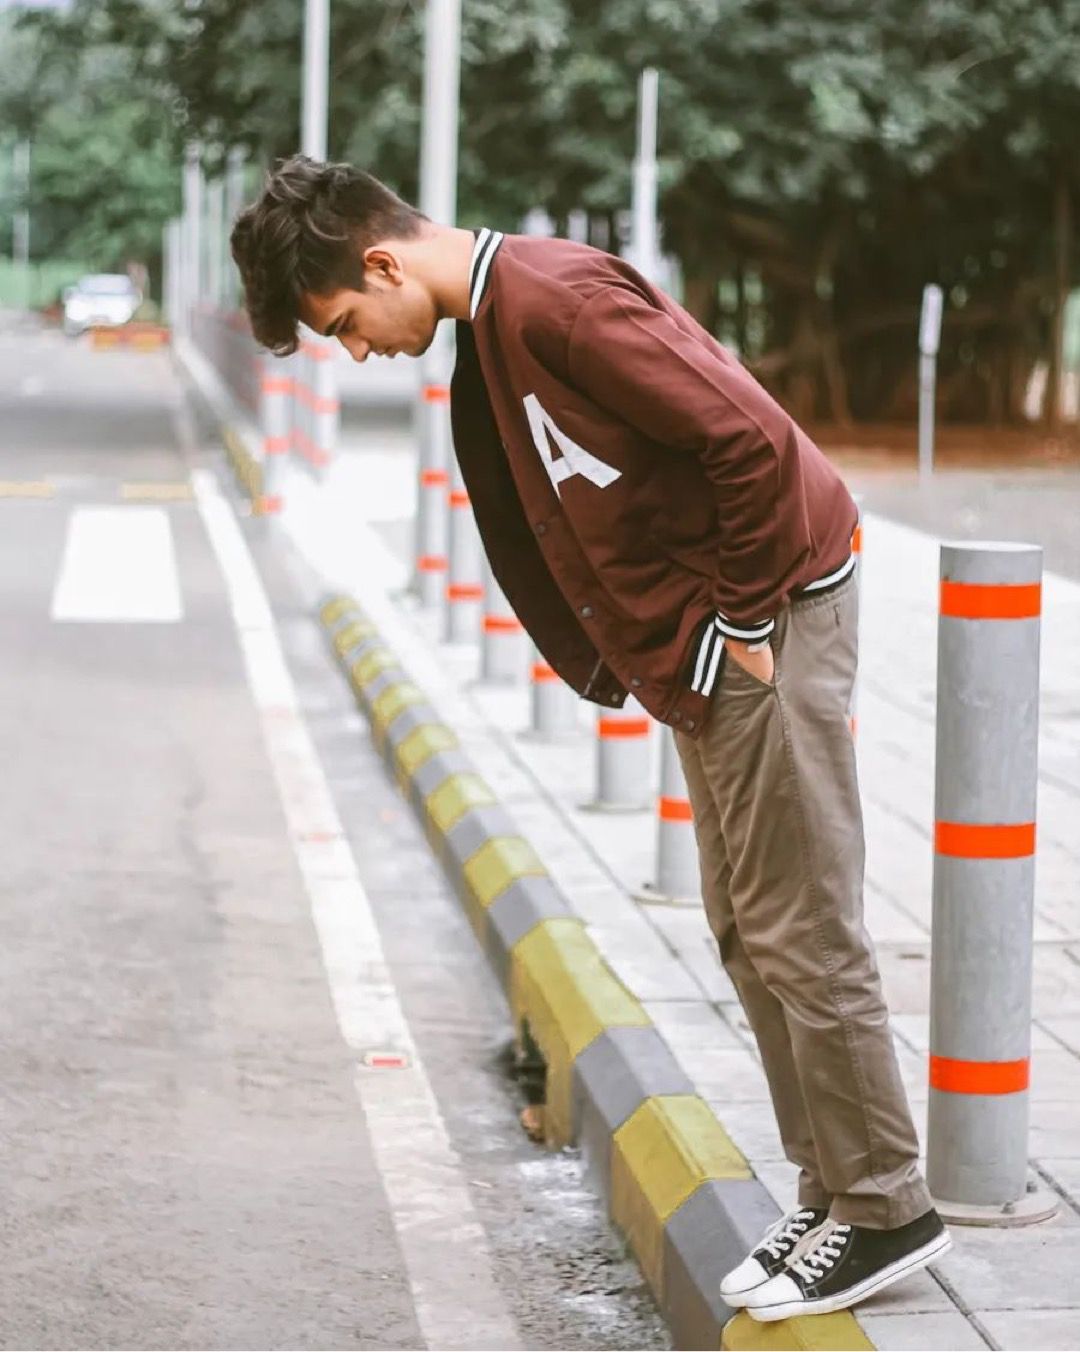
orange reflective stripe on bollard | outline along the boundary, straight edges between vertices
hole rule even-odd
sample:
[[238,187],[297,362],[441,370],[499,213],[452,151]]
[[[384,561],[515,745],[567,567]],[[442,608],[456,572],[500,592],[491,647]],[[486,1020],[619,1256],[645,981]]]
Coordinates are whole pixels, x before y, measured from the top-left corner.
[[1034,822],[1005,825],[992,824],[988,825],[937,821],[935,828],[935,849],[938,854],[954,857],[974,859],[1002,859],[1027,857],[1034,854],[1036,826]]
[[979,620],[1000,620],[1037,618],[1041,613],[1041,583],[1004,585],[961,583],[942,579],[940,591],[940,612],[942,616]]
[[931,1087],[944,1092],[971,1094],[1009,1094],[1028,1090],[1030,1077],[1030,1059],[1026,1058],[1008,1062],[960,1060],[929,1054],[929,1082]]

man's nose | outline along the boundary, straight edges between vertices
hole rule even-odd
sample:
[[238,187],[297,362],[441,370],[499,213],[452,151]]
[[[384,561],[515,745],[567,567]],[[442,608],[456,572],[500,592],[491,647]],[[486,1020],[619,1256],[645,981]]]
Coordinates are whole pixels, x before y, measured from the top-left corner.
[[363,363],[371,351],[371,347],[369,343],[362,339],[353,339],[347,342],[341,337],[342,344],[350,354],[354,361]]

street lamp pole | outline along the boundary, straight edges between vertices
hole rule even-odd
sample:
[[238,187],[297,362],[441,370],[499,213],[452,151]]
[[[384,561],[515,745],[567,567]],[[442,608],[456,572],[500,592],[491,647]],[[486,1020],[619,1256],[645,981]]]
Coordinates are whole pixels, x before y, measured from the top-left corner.
[[[416,421],[420,469],[413,587],[424,605],[440,609],[445,606],[448,577],[449,488],[448,471],[451,457],[448,391],[453,351],[451,327],[440,323],[433,342],[422,359],[421,392]],[[460,50],[460,0],[428,0],[426,15],[422,134],[420,168],[420,210],[436,223],[451,225],[456,221]]]
[[329,65],[329,0],[306,0],[303,48],[302,119],[301,152],[319,161],[325,161],[327,156],[328,83]]
[[641,273],[654,283],[658,281],[660,260],[658,240],[657,205],[658,72],[652,67],[643,69],[639,80],[637,150],[633,171],[632,218],[632,263]]

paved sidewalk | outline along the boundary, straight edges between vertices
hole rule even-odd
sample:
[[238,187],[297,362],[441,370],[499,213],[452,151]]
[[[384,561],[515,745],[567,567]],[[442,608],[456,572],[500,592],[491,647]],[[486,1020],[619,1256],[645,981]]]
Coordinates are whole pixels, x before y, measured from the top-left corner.
[[[369,446],[359,434],[321,489],[300,471],[289,486],[286,522],[295,539],[332,584],[371,596],[374,578],[386,589],[374,617],[536,848],[616,972],[644,1004],[685,1069],[780,1205],[791,1204],[795,1171],[783,1158],[759,1061],[732,989],[719,965],[700,906],[643,905],[631,896],[652,873],[655,828],[651,812],[608,816],[581,810],[592,794],[594,709],[582,705],[580,741],[552,748],[520,737],[528,722],[528,691],[479,686],[476,648],[441,644],[438,624],[398,595],[408,576],[414,467],[407,434],[382,425]],[[1056,1220],[1019,1232],[955,1230],[955,1251],[935,1269],[860,1307],[860,1323],[879,1348],[1076,1348],[1080,1331],[1080,1268],[1072,1252],[1080,1214],[1080,584],[1050,574],[1045,589],[1031,1148],[1034,1175],[1064,1198]],[[870,513],[865,525],[859,755],[868,832],[867,920],[879,949],[903,1072],[921,1132],[925,1127],[936,640],[937,539]]]

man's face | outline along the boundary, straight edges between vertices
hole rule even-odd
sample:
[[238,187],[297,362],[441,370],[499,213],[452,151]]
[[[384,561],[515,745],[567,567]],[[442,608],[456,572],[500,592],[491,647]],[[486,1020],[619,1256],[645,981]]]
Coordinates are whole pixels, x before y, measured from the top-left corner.
[[365,289],[361,291],[342,288],[328,295],[304,294],[300,308],[300,318],[318,333],[337,337],[355,361],[363,362],[370,354],[393,356],[403,354],[417,358],[428,348],[433,338],[438,317],[434,303],[426,288],[404,271],[400,258],[389,245],[368,249],[365,255]]

